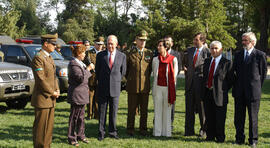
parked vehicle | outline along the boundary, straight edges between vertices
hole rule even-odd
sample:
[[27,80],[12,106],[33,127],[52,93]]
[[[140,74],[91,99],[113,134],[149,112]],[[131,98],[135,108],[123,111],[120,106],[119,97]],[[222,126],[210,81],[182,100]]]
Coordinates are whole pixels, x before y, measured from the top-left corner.
[[[4,53],[5,56],[5,60],[3,61],[14,63],[23,65],[31,67],[32,60],[36,54],[41,48],[41,45],[39,44],[13,44],[5,45],[6,44],[2,45],[1,49]],[[64,59],[60,54],[55,51],[51,53],[52,57],[54,60],[56,67],[56,75],[58,79],[60,89],[61,93],[63,93],[67,92],[68,88],[68,72],[67,68],[69,61],[65,60]]]
[[28,100],[30,100],[33,90],[35,82],[34,79],[33,73],[31,68],[26,66],[11,63],[3,62],[0,61],[0,102],[6,102],[7,106],[10,108],[20,109],[24,108],[27,104]]
[[[34,41],[33,42],[33,44],[41,44],[41,37],[39,36],[26,36],[28,37],[23,37],[19,39],[30,40]],[[61,38],[57,38],[56,43],[61,45],[62,46],[67,44],[61,39]]]

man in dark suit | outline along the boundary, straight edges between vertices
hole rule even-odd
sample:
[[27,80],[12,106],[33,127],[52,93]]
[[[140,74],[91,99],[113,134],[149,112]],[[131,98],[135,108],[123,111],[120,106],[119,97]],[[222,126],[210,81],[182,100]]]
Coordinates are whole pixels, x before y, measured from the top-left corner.
[[125,54],[121,52],[116,49],[118,42],[117,37],[113,35],[110,35],[107,40],[107,50],[102,51],[97,55],[96,62],[96,76],[98,83],[98,89],[99,119],[99,131],[98,140],[103,140],[105,135],[106,117],[108,103],[109,105],[109,136],[113,138],[118,139],[117,131],[116,126],[116,119],[117,115],[119,98],[120,94],[121,86],[121,78],[125,75],[126,71],[126,58]]
[[202,100],[203,96],[204,85],[203,80],[203,65],[206,58],[210,56],[209,51],[206,47],[203,46],[206,40],[206,35],[203,33],[196,33],[193,40],[194,47],[187,49],[187,53],[186,56],[187,62],[185,62],[185,68],[184,66],[185,74],[185,102],[186,106],[185,119],[185,136],[190,136],[195,135],[194,129],[195,117],[195,113],[199,113],[200,122],[200,126],[201,126],[199,135],[202,137],[205,137],[205,117],[203,104]]
[[233,66],[235,77],[235,79],[233,87],[232,94],[235,99],[235,109],[234,122],[236,130],[236,144],[243,144],[245,141],[244,127],[245,123],[246,112],[246,108],[248,109],[249,123],[249,143],[252,147],[256,147],[258,139],[258,116],[261,94],[261,88],[267,73],[267,67],[266,56],[263,52],[253,47],[256,45],[256,38],[255,34],[251,32],[247,32],[242,35],[242,43],[244,50],[239,51],[235,54]]
[[232,63],[224,57],[222,55],[222,46],[221,42],[217,41],[213,41],[210,46],[211,57],[206,59],[204,64],[203,71],[203,75],[204,81],[205,91],[203,99],[206,119],[205,123],[207,128],[206,131],[207,138],[205,139],[208,141],[212,141],[216,140],[218,142],[224,142],[225,138],[225,124],[227,108],[228,100],[228,92],[231,87],[233,75],[232,70]]
[[35,148],[48,148],[52,142],[52,137],[54,121],[54,113],[56,102],[56,98],[58,98],[60,94],[59,88],[56,76],[55,65],[50,53],[54,51],[56,43],[57,35],[51,35],[47,34],[41,36],[42,48],[34,57],[32,63],[32,67],[34,75],[35,81],[35,85],[31,100],[31,104],[35,109],[35,118],[33,128],[33,142]]
[[[168,46],[168,53],[172,55],[177,58],[178,64],[178,69],[177,76],[180,73],[182,65],[182,62],[180,53],[177,51],[172,49],[173,44],[173,40],[171,36],[169,35],[164,38],[164,39],[166,43]],[[175,104],[176,103],[172,104],[171,120],[171,125],[173,131],[174,112],[175,114]],[[176,82],[177,84],[177,79]]]

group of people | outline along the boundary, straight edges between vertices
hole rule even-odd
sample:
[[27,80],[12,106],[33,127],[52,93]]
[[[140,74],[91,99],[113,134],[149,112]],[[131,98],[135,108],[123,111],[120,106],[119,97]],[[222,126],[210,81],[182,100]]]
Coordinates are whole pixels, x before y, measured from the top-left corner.
[[[157,53],[155,54],[150,50],[145,48],[146,42],[148,38],[148,33],[143,29],[137,34],[135,39],[136,43],[135,47],[122,52],[117,49],[118,41],[117,37],[113,35],[108,36],[107,41],[106,50],[102,50],[104,43],[104,38],[101,37],[96,40],[94,48],[90,50],[86,50],[87,47],[83,45],[78,45],[71,48],[74,57],[70,62],[68,68],[69,87],[68,92],[68,101],[71,106],[68,131],[68,143],[74,146],[79,146],[78,140],[88,144],[89,142],[85,135],[85,107],[87,104],[87,119],[95,118],[99,120],[98,133],[98,141],[104,140],[106,133],[106,119],[107,109],[109,105],[109,117],[108,136],[115,139],[119,139],[116,123],[119,99],[121,88],[121,81],[124,76],[127,81],[126,90],[128,94],[128,99],[127,134],[134,137],[135,131],[134,127],[136,111],[139,107],[140,118],[139,133],[143,136],[148,135],[147,121],[151,74],[153,75],[152,96],[154,105],[153,136],[162,136],[171,137],[172,135],[176,97],[177,76],[183,67],[185,74],[185,136],[191,136],[195,135],[194,127],[195,121],[195,114],[199,112],[200,126],[199,136],[203,137],[207,141],[225,142],[225,124],[228,100],[228,91],[232,88],[232,93],[235,101],[235,112],[236,144],[244,144],[245,140],[244,128],[246,109],[248,109],[249,121],[249,144],[255,148],[258,141],[258,115],[261,93],[261,88],[266,75],[267,70],[266,57],[264,53],[254,48],[256,41],[255,34],[251,32],[243,33],[242,38],[243,50],[236,52],[233,61],[228,60],[222,56],[222,43],[219,41],[212,41],[209,49],[205,46],[206,40],[206,35],[202,33],[195,34],[193,40],[194,47],[188,48],[182,58],[179,52],[172,49],[173,45],[173,40],[171,36],[167,36],[157,42]],[[35,119],[33,129],[33,135],[34,147],[49,147],[52,141],[52,135],[54,116],[55,101],[60,95],[58,84],[55,75],[55,68],[54,63],[49,54],[55,49],[57,36],[53,35],[42,35],[42,48],[33,60],[33,70],[36,83],[31,102],[35,109]]]

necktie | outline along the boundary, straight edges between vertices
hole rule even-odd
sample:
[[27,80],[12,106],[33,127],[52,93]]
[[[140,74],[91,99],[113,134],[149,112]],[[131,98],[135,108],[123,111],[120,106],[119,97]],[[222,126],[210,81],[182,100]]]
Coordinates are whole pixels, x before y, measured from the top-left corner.
[[249,56],[249,52],[246,52],[245,60],[244,60],[246,64],[248,62]]
[[211,88],[212,87],[212,83],[213,77],[215,66],[215,58],[212,62],[209,73],[208,80],[208,85],[207,83],[208,88]]
[[199,49],[197,49],[196,53],[193,59],[193,66],[194,68],[198,57]]
[[109,61],[109,65],[110,69],[112,69],[113,61],[112,57],[112,53],[110,53]]

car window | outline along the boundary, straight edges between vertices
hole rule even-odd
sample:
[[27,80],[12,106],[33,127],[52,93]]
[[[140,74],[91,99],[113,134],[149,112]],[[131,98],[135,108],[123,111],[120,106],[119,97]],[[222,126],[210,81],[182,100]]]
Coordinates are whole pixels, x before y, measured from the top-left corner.
[[64,60],[64,59],[59,53],[54,50],[54,51],[50,53],[53,59],[56,60]]
[[70,47],[62,47],[60,52],[61,52],[64,57],[72,57],[72,50],[71,52]]
[[12,56],[10,57],[17,56],[25,56],[25,55],[21,49],[21,47],[17,46],[9,46],[6,54],[8,56]]
[[40,51],[41,47],[42,46],[29,46],[25,47],[25,48],[30,56],[31,58],[32,59],[33,59],[37,52]]
[[[27,46],[29,47],[25,47],[31,58],[33,59],[34,57],[37,53],[38,52],[41,50],[42,46]],[[55,51],[51,52],[53,53],[50,53],[53,59],[56,60],[64,60],[64,58],[59,54]]]

